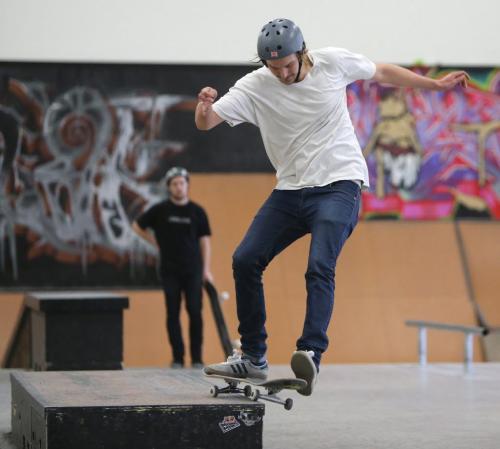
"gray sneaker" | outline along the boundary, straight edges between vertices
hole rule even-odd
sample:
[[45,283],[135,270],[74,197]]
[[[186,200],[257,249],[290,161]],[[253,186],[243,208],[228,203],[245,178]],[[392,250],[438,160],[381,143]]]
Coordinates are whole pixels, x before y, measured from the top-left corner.
[[291,360],[291,367],[296,377],[307,381],[307,386],[300,390],[297,390],[300,395],[310,396],[317,381],[318,372],[313,360],[314,352],[310,351],[297,350],[293,354]]
[[264,380],[267,379],[268,371],[268,365],[266,361],[262,366],[254,364],[250,359],[243,356],[238,351],[234,350],[232,355],[228,357],[226,362],[208,365],[203,370],[206,375],[218,375],[222,376],[226,375],[230,377],[260,379]]

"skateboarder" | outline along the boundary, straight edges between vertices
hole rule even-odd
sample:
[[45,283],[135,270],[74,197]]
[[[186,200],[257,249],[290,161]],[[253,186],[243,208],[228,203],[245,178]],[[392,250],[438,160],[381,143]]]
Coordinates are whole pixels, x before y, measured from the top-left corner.
[[296,376],[307,380],[308,385],[301,393],[308,396],[312,393],[316,380],[321,358],[328,345],[327,331],[333,308],[335,267],[341,249],[357,223],[361,189],[369,186],[368,171],[349,116],[346,98],[346,86],[354,81],[364,79],[406,87],[445,90],[461,85],[466,86],[468,75],[462,71],[453,72],[438,80],[418,75],[404,68],[389,64],[375,64],[364,56],[339,48],[325,48],[311,51],[307,50],[300,28],[288,19],[274,19],[260,29],[257,44],[258,55],[264,66],[244,76],[216,103],[217,91],[211,87],[204,87],[199,94],[194,119],[199,130],[208,130],[225,121],[232,127],[246,121],[259,127],[267,154],[277,173],[277,185],[255,217],[243,240],[233,255],[233,264],[242,355],[229,357],[226,362],[207,367],[205,372],[263,378],[267,376],[265,313],[262,273],[273,258],[293,242],[307,233],[311,233],[311,244],[306,274],[307,306],[303,330],[290,364]]
[[[210,266],[210,237],[211,233],[208,218],[203,208],[189,199],[189,174],[184,168],[174,167],[165,174],[169,195],[168,199],[153,206],[135,220],[132,226],[137,233],[151,243],[159,247],[161,266],[161,278],[165,296],[167,312],[167,328],[169,339],[173,352],[172,368],[182,368],[184,364],[184,348],[179,317],[181,304],[181,294],[184,292],[189,321],[190,348],[192,367],[199,368],[203,367],[202,356],[202,284],[204,280],[212,281]],[[154,232],[154,237],[146,231],[148,227]]]

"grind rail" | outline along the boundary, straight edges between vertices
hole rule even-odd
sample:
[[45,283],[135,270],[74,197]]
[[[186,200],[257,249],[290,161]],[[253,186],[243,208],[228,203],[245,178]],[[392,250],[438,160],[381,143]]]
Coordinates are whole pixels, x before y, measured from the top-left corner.
[[485,327],[451,324],[420,320],[408,320],[404,323],[408,326],[418,328],[418,344],[419,362],[421,366],[425,366],[427,363],[427,328],[432,329],[455,332],[462,332],[465,338],[464,343],[464,368],[468,374],[471,370],[473,358],[473,340],[474,336],[486,336],[490,331]]

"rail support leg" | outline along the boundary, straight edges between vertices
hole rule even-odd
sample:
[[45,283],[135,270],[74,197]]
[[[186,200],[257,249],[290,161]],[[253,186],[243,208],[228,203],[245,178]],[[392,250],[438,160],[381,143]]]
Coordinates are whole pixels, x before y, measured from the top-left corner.
[[420,366],[425,367],[427,364],[427,329],[424,327],[419,327],[419,337],[418,344],[419,360]]
[[466,333],[465,335],[464,358],[464,365],[465,371],[466,373],[470,373],[472,369],[473,355],[473,339],[474,335],[471,333]]

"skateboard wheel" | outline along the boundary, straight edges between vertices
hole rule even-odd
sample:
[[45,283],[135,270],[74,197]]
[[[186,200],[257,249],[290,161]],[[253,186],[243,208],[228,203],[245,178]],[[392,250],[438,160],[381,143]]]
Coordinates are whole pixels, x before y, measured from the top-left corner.
[[252,387],[250,385],[246,385],[244,388],[244,393],[246,397],[250,398],[252,393]]
[[219,392],[219,388],[216,386],[212,386],[210,389],[210,393],[213,398],[217,397]]
[[292,409],[293,405],[293,400],[290,398],[289,398],[285,400],[284,408],[287,410],[288,410]]
[[251,389],[251,391],[249,397],[251,400],[256,401],[259,399],[260,395],[259,391],[255,389]]

